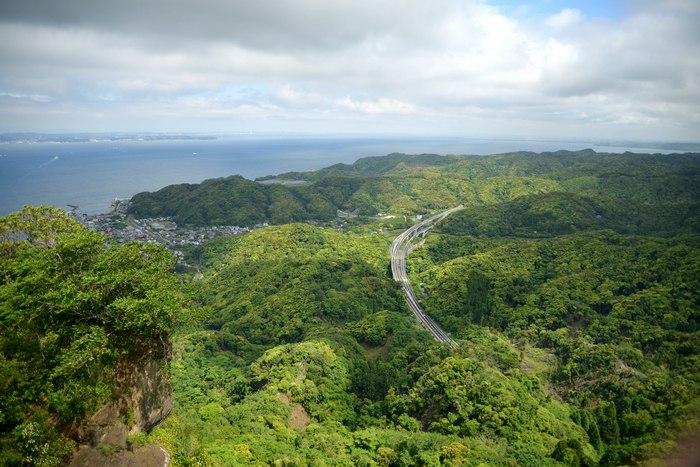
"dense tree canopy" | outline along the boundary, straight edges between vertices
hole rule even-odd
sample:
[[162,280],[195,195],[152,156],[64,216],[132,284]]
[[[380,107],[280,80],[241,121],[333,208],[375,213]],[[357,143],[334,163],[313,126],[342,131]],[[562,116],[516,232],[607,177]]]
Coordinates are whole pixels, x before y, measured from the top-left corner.
[[177,415],[155,434],[179,463],[307,465],[613,465],[649,461],[669,451],[674,433],[692,432],[700,389],[697,363],[699,307],[698,179],[700,160],[695,156],[606,155],[585,151],[481,157],[393,156],[371,158],[310,173],[285,174],[276,180],[304,180],[304,185],[277,185],[278,190],[315,192],[336,209],[407,214],[465,203],[465,208],[446,219],[409,258],[409,274],[428,312],[453,334],[460,346],[453,351],[432,341],[413,321],[389,272],[388,244],[410,221],[360,219],[346,234],[300,224],[270,227],[233,239],[215,241],[192,253],[204,273],[200,299],[214,310],[207,330],[179,337],[175,368]]
[[109,245],[103,235],[86,229],[68,217],[65,212],[52,208],[27,208],[0,219],[0,438],[3,464],[55,465],[71,448],[71,443],[59,433],[90,414],[111,397],[113,369],[118,360],[156,344],[162,345],[183,318],[184,299],[177,279],[170,271],[174,263],[173,255],[157,245],[132,243],[123,246]]
[[[658,230],[664,224],[669,231],[680,225],[700,229],[698,156],[690,155],[601,154],[586,150],[577,152],[561,151],[554,153],[518,153],[490,156],[393,155],[360,159],[352,165],[340,164],[314,172],[282,174],[276,177],[265,177],[261,184],[238,176],[209,180],[197,185],[186,184],[169,186],[154,193],[140,193],[131,200],[130,213],[140,217],[173,216],[178,223],[197,225],[254,225],[265,221],[275,224],[303,221],[326,222],[334,220],[338,210],[369,216],[384,213],[414,215],[463,203],[471,206],[472,227],[493,229],[558,228],[556,233],[595,226],[612,226],[630,231]],[[518,217],[513,225],[504,225],[511,212],[491,213],[500,219],[482,220],[477,207],[507,202],[523,196],[552,192],[570,193],[572,198],[537,198],[527,201],[533,205],[514,205],[509,207]],[[549,218],[570,208],[574,210],[569,216],[560,218],[561,226],[548,225]]]
[[[171,215],[184,224],[280,224],[189,249],[186,259],[198,273],[191,283],[203,308],[212,310],[204,327],[176,334],[172,369],[176,408],[173,416],[149,437],[169,449],[174,465],[525,465],[654,465],[675,446],[675,437],[697,430],[700,395],[700,157],[693,155],[600,154],[590,151],[488,156],[389,155],[306,173],[291,173],[254,182],[236,176],[136,195],[130,213],[140,216]],[[150,245],[113,246],[54,210],[27,210],[2,220],[2,334],[0,344],[1,423],[7,462],[31,459],[43,448],[56,460],[69,447],[53,427],[71,422],[106,398],[110,365],[143,342],[167,335],[180,320],[177,282],[168,272],[173,260],[164,250]],[[434,341],[411,317],[398,284],[390,278],[389,246],[393,238],[413,222],[410,216],[464,204],[416,245],[408,261],[409,276],[425,308],[460,344],[453,350]],[[377,212],[396,215],[378,219]]]

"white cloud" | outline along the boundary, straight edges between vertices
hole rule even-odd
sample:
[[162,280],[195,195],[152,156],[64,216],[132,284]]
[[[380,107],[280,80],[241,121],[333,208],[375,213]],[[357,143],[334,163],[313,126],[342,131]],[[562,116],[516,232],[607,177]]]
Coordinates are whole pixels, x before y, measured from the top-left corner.
[[33,0],[6,0],[0,7],[0,98],[13,104],[0,107],[0,132],[31,124],[31,109],[36,106],[36,122],[46,122],[53,111],[71,115],[61,120],[88,129],[92,120],[81,116],[99,113],[116,131],[137,123],[166,131],[170,125],[195,130],[230,119],[273,130],[275,125],[316,128],[346,127],[349,118],[359,130],[380,131],[402,125],[406,132],[430,129],[520,132],[549,127],[553,133],[580,131],[572,122],[596,135],[603,124],[622,132],[656,135],[662,139],[694,135],[700,125],[700,55],[699,13],[696,1],[636,2],[629,16],[616,21],[589,19],[576,9],[565,9],[545,17],[510,17],[486,1],[420,0],[333,1],[309,0],[262,2],[205,0],[196,3],[173,0],[165,10],[156,0],[94,1],[99,5],[87,10],[79,0],[46,3]]
[[298,89],[289,84],[286,84],[274,90],[271,95],[272,101],[284,106],[291,108],[310,109],[317,109],[324,110],[328,105],[328,100],[319,92],[306,89]]
[[565,8],[558,13],[550,16],[545,21],[545,23],[552,28],[559,30],[564,30],[573,26],[581,22],[584,18],[581,12],[577,9]]
[[413,104],[393,99],[381,98],[374,100],[354,100],[349,96],[335,101],[335,107],[341,109],[360,112],[369,114],[404,115],[410,114],[415,112],[415,107]]
[[0,92],[0,98],[8,98],[22,100],[26,100],[34,102],[43,103],[51,102],[53,100],[50,96],[35,94],[28,95],[30,94],[14,93]]

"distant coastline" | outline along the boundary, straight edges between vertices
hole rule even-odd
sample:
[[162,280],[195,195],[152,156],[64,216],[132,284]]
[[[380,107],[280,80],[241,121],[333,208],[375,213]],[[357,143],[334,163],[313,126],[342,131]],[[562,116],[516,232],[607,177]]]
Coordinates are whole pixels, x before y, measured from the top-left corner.
[[174,134],[66,134],[21,133],[20,133],[5,133],[0,135],[0,143],[79,143],[102,142],[149,141],[177,141],[200,140],[213,140],[218,139],[214,136],[206,135]]
[[88,214],[106,213],[113,198],[128,198],[142,191],[155,191],[172,184],[199,183],[207,179],[238,175],[251,180],[273,179],[282,173],[314,171],[339,163],[348,164],[366,156],[382,156],[393,153],[416,154],[455,154],[488,155],[521,151],[540,152],[564,150],[574,151],[591,148],[598,152],[614,152],[657,153],[686,152],[696,146],[700,153],[700,143],[651,143],[615,142],[626,146],[604,146],[585,141],[502,139],[479,139],[449,136],[425,137],[328,135],[240,134],[163,134],[155,133],[73,134],[53,135],[34,133],[7,133],[0,136],[0,216],[15,211],[26,205],[46,204],[64,208],[68,205],[79,206],[79,211]]
[[447,135],[433,136],[366,135],[333,135],[257,134],[245,132],[222,134],[172,133],[46,133],[24,132],[0,133],[0,143],[77,143],[110,142],[169,141],[208,141],[243,136],[251,136],[261,139],[271,138],[334,139],[371,139],[384,140],[388,139],[429,140],[463,140],[505,142],[523,142],[523,150],[533,143],[565,144],[578,143],[596,150],[602,146],[607,153],[612,148],[628,149],[651,150],[690,152],[700,152],[700,142],[637,141],[623,140],[582,140],[574,139],[522,138],[469,138]]

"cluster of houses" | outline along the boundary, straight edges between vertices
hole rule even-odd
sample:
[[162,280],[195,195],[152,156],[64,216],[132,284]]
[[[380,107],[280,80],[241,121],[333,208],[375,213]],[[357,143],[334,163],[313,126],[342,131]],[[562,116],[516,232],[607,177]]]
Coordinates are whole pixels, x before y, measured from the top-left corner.
[[[137,219],[126,215],[125,203],[119,202],[109,213],[89,215],[72,210],[73,217],[87,227],[104,233],[118,243],[125,243],[131,241],[155,242],[163,245],[172,251],[180,261],[184,261],[183,246],[190,245],[196,246],[207,240],[220,236],[229,236],[249,232],[252,228],[236,226],[213,226],[194,228],[181,228],[170,218],[165,217]],[[262,227],[267,225],[263,224],[255,227]]]

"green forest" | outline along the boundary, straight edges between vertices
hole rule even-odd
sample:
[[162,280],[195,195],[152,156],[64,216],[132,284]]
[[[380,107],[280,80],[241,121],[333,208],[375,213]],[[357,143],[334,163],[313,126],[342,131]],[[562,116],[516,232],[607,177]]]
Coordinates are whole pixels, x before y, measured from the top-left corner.
[[[128,211],[135,217],[170,216],[183,225],[270,225],[242,235],[215,239],[186,251],[187,267],[174,268],[176,259],[162,247],[135,243],[117,246],[52,209],[29,208],[0,220],[0,325],[0,421],[1,465],[60,465],[72,449],[70,428],[108,399],[116,365],[142,346],[170,342],[174,411],[147,439],[166,448],[175,466],[273,465],[278,466],[665,466],[693,447],[685,440],[700,430],[700,155],[603,154],[587,152],[517,153],[488,156],[389,155],[304,173],[290,173],[254,181],[235,176],[135,195]],[[459,205],[464,205],[419,240],[408,259],[409,278],[425,309],[458,343],[456,350],[435,341],[412,317],[399,284],[391,276],[389,247],[394,238],[414,223],[416,218]]]
[[171,253],[161,246],[133,242],[122,246],[110,244],[105,236],[85,228],[59,209],[43,207],[27,207],[0,220],[0,326],[0,465],[58,465],[73,449],[75,444],[71,437],[80,422],[92,414],[112,397],[115,379],[120,377],[119,366],[147,351],[165,352],[163,347],[173,332],[191,321],[188,310],[191,300],[172,271],[176,261]]

